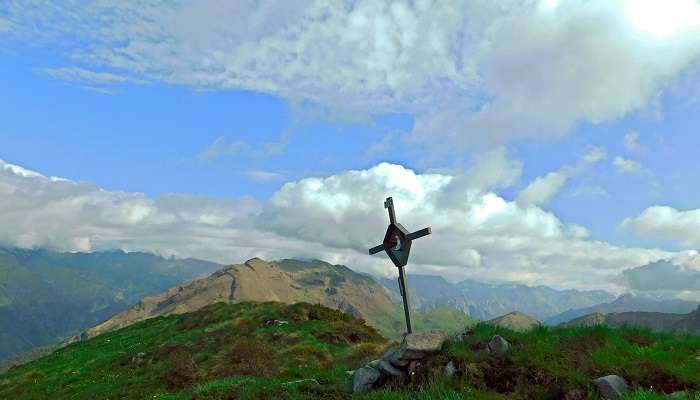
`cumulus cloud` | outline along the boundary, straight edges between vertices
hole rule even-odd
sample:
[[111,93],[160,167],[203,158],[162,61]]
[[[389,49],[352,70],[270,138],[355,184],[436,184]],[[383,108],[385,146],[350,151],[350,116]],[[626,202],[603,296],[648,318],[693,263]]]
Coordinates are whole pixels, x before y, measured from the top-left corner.
[[700,300],[700,257],[697,251],[689,251],[678,255],[670,259],[656,261],[649,264],[623,271],[621,275],[624,284],[634,293],[646,294],[666,298],[680,298],[692,300]]
[[547,203],[553,199],[561,190],[570,178],[581,172],[586,167],[595,164],[601,161],[606,157],[606,153],[604,149],[599,147],[594,147],[580,158],[575,166],[565,165],[556,171],[550,172],[543,176],[537,178],[533,181],[518,194],[517,202],[523,206],[534,205],[542,205]]
[[675,241],[687,248],[697,248],[700,244],[700,209],[695,209],[683,211],[669,206],[657,206],[659,205],[646,208],[639,216],[632,218],[626,218],[620,226],[642,236],[644,236]]
[[490,280],[505,280],[553,285],[559,287],[601,287],[616,290],[612,279],[625,268],[641,265],[671,254],[657,250],[626,248],[586,239],[589,233],[583,226],[564,224],[553,214],[535,206],[523,207],[516,202],[508,201],[491,191],[474,188],[465,192],[461,202],[444,203],[440,201],[456,177],[438,173],[417,174],[400,166],[383,163],[367,170],[348,171],[325,178],[307,178],[284,185],[267,203],[258,218],[258,226],[282,235],[316,242],[330,248],[351,249],[361,253],[379,242],[387,222],[386,212],[382,206],[382,198],[392,195],[397,207],[397,217],[409,230],[431,225],[434,233],[414,244],[411,268],[415,271],[428,271],[450,277],[469,276]]
[[444,202],[455,176],[443,173],[417,173],[398,165],[383,163],[365,170],[347,171],[323,178],[307,178],[287,183],[264,203],[246,198],[232,200],[180,195],[171,195],[153,199],[143,194],[103,190],[93,184],[49,177],[0,161],[0,243],[24,247],[51,247],[59,250],[82,251],[116,248],[153,251],[164,255],[191,256],[227,263],[237,262],[255,256],[270,258],[308,256],[346,264],[361,271],[387,275],[395,273],[385,256],[369,256],[366,250],[381,241],[388,219],[382,203],[385,197],[394,196],[399,220],[410,230],[431,226],[435,233],[413,244],[411,272],[439,274],[451,279],[472,278],[494,281],[515,281],[530,284],[544,284],[560,287],[622,289],[613,279],[623,270],[670,257],[672,253],[651,249],[625,248],[587,239],[589,232],[585,227],[564,223],[551,213],[535,206],[523,207],[487,189],[472,187],[464,191],[460,201]]
[[680,16],[694,15],[698,10],[687,7],[688,0],[673,0],[641,2],[629,0],[573,0],[554,2],[509,0],[495,1],[477,0],[447,3],[429,0],[384,2],[361,0],[352,2],[313,0],[297,2],[204,0],[175,2],[166,1],[110,0],[86,3],[78,0],[61,2],[8,0],[2,5],[16,32],[45,39],[60,39],[76,62],[136,75],[141,79],[212,89],[244,89],[272,93],[290,99],[308,100],[340,109],[363,113],[406,112],[417,117],[411,138],[414,143],[438,144],[457,149],[476,140],[495,144],[517,137],[563,134],[578,122],[602,123],[647,107],[665,86],[696,61],[700,53],[700,22]]
[[620,156],[616,156],[613,161],[613,163],[616,168],[618,172],[632,174],[645,174],[649,171],[643,166],[641,162],[629,159],[626,159]]

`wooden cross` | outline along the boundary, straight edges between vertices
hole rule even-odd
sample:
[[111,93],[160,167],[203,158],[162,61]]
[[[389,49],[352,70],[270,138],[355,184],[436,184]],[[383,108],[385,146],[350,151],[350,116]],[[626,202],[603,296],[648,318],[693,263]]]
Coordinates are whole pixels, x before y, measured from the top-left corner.
[[428,227],[412,233],[409,233],[401,224],[396,221],[393,199],[389,197],[385,200],[384,205],[388,210],[390,223],[388,227],[382,244],[369,249],[369,254],[372,255],[382,251],[385,251],[394,264],[399,270],[399,276],[398,280],[400,292],[402,297],[406,322],[407,333],[412,333],[411,321],[408,290],[404,268],[408,261],[412,240],[431,234],[431,228]]

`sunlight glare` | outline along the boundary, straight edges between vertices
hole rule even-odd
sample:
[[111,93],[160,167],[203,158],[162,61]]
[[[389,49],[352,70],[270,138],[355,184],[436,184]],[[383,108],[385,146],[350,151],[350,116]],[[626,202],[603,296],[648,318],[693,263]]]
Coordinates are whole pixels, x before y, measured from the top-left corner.
[[635,27],[635,28],[644,33],[660,38],[670,38],[689,31],[700,28],[700,3],[695,0],[626,0],[624,3],[624,11],[626,16]]

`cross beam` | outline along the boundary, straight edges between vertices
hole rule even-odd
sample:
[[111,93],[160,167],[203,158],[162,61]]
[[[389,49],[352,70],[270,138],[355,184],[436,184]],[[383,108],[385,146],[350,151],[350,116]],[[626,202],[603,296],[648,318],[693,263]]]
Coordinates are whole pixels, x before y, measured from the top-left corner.
[[369,249],[370,255],[385,251],[399,271],[398,283],[403,302],[405,317],[406,321],[407,333],[412,333],[411,321],[408,290],[404,268],[408,261],[412,241],[431,234],[431,228],[429,227],[410,233],[399,223],[397,222],[392,198],[388,197],[383,204],[388,210],[390,222],[382,244]]

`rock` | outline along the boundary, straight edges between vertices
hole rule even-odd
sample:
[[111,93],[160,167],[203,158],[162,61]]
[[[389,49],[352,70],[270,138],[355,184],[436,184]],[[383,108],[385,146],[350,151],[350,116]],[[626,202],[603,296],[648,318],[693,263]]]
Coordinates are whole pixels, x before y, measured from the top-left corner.
[[448,377],[453,377],[456,372],[456,368],[453,362],[451,361],[450,361],[445,365],[444,372],[445,376]]
[[380,371],[392,376],[406,376],[405,372],[393,366],[389,361],[383,359],[379,361],[379,367]]
[[510,349],[511,345],[506,339],[499,335],[494,335],[487,345],[487,349],[489,353],[498,355],[502,354],[506,352]]
[[442,347],[448,336],[445,331],[436,331],[438,330],[421,333],[413,333],[405,335],[400,347],[400,359],[409,360],[413,360],[425,358],[427,355],[438,352]]
[[136,356],[132,357],[131,362],[135,365],[139,365],[143,363],[146,353],[142,352],[138,352]]
[[603,399],[608,400],[613,400],[622,397],[628,390],[628,384],[623,378],[617,375],[610,375],[598,378],[592,381],[597,387]]
[[381,374],[379,370],[366,366],[359,369],[354,373],[353,378],[353,393],[361,393],[365,392],[369,390],[373,387],[374,383],[380,378]]
[[399,347],[394,347],[387,351],[382,357],[382,359],[387,361],[397,368],[404,368],[408,365],[409,361],[405,359],[401,358],[402,353]]

